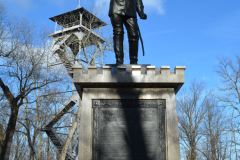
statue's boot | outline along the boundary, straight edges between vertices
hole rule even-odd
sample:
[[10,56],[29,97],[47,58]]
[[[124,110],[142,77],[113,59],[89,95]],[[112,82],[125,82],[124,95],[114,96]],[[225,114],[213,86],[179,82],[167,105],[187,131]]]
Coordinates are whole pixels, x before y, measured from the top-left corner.
[[116,64],[123,64],[124,53],[123,52],[123,35],[121,34],[117,35],[114,35],[114,50],[116,58]]
[[138,41],[129,41],[129,52],[130,60],[130,64],[137,64],[138,60]]

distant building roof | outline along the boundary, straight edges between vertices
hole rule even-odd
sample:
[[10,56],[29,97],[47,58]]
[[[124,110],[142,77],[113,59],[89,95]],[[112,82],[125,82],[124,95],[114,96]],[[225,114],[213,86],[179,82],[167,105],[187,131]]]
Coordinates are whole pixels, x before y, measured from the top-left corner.
[[64,26],[67,24],[75,22],[80,20],[80,14],[78,13],[82,13],[82,21],[87,23],[91,23],[92,28],[90,29],[93,29],[107,25],[107,24],[88,11],[82,7],[77,9],[76,9],[72,11],[61,14],[50,18],[49,19],[53,21],[58,23],[59,25]]

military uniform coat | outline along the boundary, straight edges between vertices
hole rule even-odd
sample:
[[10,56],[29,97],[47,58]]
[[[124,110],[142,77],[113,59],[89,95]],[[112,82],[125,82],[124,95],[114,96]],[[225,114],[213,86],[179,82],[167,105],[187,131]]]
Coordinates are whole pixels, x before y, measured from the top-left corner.
[[142,1],[143,0],[111,0],[110,2],[109,13],[109,17],[114,14],[116,14],[126,16],[133,17],[137,17],[136,12],[138,12],[138,14],[143,13],[143,9],[144,7]]

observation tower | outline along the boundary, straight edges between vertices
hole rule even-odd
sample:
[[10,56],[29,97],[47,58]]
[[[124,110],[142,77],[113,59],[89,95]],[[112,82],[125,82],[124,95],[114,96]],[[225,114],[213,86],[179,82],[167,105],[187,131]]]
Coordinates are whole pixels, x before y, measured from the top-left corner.
[[[107,24],[85,9],[79,5],[79,8],[72,11],[61,14],[50,18],[55,24],[55,29],[54,33],[49,35],[53,40],[51,49],[51,53],[50,57],[57,53],[62,63],[67,70],[68,74],[72,77],[73,73],[72,67],[77,61],[80,66],[85,61],[81,59],[81,51],[88,47],[93,45],[101,49],[102,45],[105,41],[97,32],[100,33],[100,28]],[[58,134],[54,129],[54,125],[67,113],[68,113],[73,106],[76,105],[79,107],[80,99],[78,94],[74,94],[57,110],[55,114],[49,117],[41,126],[41,130],[46,132],[49,137],[57,149],[60,154],[62,150],[64,145],[64,140]],[[65,160],[73,160],[77,159],[77,155],[78,153],[68,149]]]
[[[50,18],[55,24],[55,30],[53,34],[49,35],[53,40],[51,51],[51,56],[56,53],[60,56],[59,57],[66,68],[69,74],[71,75],[72,71],[73,62],[76,61],[81,64],[82,60],[81,59],[81,50],[87,47],[94,45],[101,49],[102,43],[106,42],[100,35],[95,32],[107,24],[82,7],[72,11],[55,16]],[[69,54],[69,47],[71,51]],[[78,56],[80,58],[77,58],[77,54]]]

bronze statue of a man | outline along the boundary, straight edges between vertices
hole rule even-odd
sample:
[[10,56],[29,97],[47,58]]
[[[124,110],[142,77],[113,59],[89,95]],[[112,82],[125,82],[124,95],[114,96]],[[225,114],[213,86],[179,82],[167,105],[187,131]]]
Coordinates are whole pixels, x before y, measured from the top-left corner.
[[123,60],[124,56],[123,51],[123,39],[124,31],[123,24],[124,24],[128,34],[129,48],[130,64],[137,64],[138,58],[138,48],[139,32],[139,28],[137,22],[137,16],[136,12],[138,12],[139,17],[142,19],[147,19],[147,15],[143,12],[144,7],[142,1],[143,0],[111,0],[110,3],[109,16],[111,19],[111,23],[113,27],[113,32],[114,50],[116,57],[116,63],[119,64],[123,64]]

